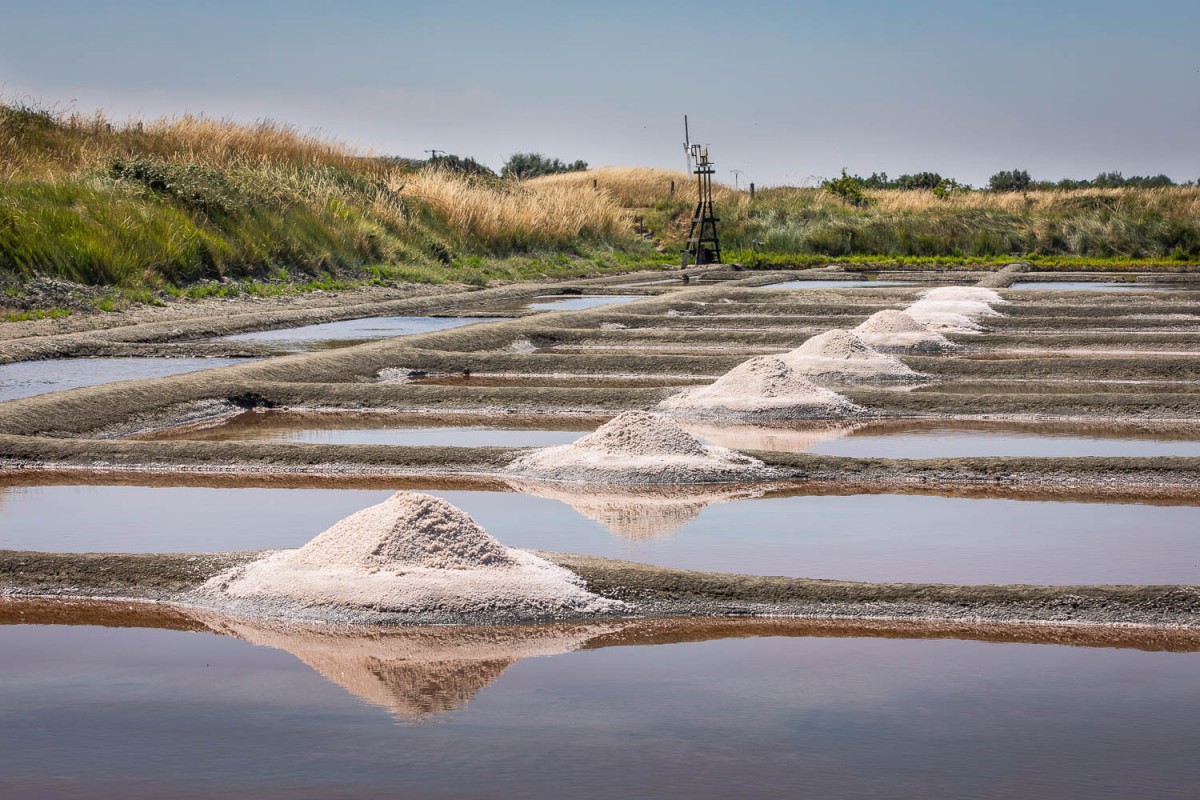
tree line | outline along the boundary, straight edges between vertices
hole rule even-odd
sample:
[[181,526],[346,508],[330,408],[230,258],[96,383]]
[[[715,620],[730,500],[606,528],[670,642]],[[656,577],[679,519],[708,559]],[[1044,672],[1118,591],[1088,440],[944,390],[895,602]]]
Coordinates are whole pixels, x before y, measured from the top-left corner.
[[[1181,185],[1195,185],[1195,181],[1178,184],[1165,174],[1150,176],[1124,176],[1120,171],[1102,172],[1093,179],[1063,179],[1055,181],[1033,179],[1027,169],[1001,170],[989,178],[986,189],[996,192],[1004,192],[1057,189],[1061,190],[1095,188],[1160,188]],[[865,177],[854,175],[848,177],[864,189],[937,190],[949,191],[973,188],[968,184],[962,183],[934,172],[922,172],[890,178],[887,173],[881,172]]]
[[446,171],[481,177],[524,180],[546,175],[588,170],[588,163],[583,160],[567,162],[538,153],[515,153],[509,157],[498,174],[488,166],[472,157],[449,154],[437,154],[428,159],[412,159],[400,157],[390,157],[383,160],[392,165],[416,169],[426,166],[433,166]]

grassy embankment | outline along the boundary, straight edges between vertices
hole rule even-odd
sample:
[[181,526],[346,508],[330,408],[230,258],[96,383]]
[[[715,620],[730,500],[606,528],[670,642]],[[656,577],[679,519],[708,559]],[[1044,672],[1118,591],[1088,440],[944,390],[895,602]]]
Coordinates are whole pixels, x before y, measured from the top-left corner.
[[[610,168],[541,178],[520,183],[399,167],[276,123],[244,125],[192,117],[117,125],[100,116],[60,115],[26,107],[0,104],[0,280],[9,299],[0,297],[4,320],[63,314],[61,309],[31,309],[19,302],[22,279],[43,275],[113,289],[94,300],[102,311],[169,292],[194,297],[235,293],[272,294],[372,282],[462,282],[480,285],[498,279],[599,274],[650,262],[676,264],[694,201],[691,182],[680,172],[642,168]],[[1200,187],[1032,192],[1025,194],[963,193],[941,199],[925,191],[870,191],[871,205],[857,209],[818,189],[784,188],[760,190],[756,198],[720,185],[716,196],[727,260],[762,266],[801,266],[837,262],[862,265],[995,264],[1021,257],[1042,265],[1119,267],[1200,263]],[[635,232],[633,219],[662,252]]]
[[[1017,193],[965,192],[938,199],[931,191],[869,190],[870,206],[856,208],[819,189],[786,187],[759,190],[752,201],[748,192],[717,186],[715,196],[726,260],[751,264],[801,266],[831,262],[868,265],[1003,264],[1018,257],[1040,266],[1121,268],[1200,263],[1200,187],[1190,186],[1156,189],[1094,189]],[[674,252],[685,237],[694,202],[694,188],[682,172],[651,169],[605,169],[539,178],[531,183],[538,186],[590,187],[593,180],[620,205],[643,218],[643,225]],[[676,196],[670,196],[670,181],[676,181]]]
[[[631,233],[624,211],[607,195],[569,186],[538,187],[497,180],[471,180],[453,174],[397,168],[333,142],[270,123],[247,126],[189,116],[143,124],[114,125],[103,117],[62,116],[34,109],[0,106],[0,277],[7,277],[10,295],[20,279],[42,274],[83,284],[119,287],[128,298],[148,299],[154,291],[186,292],[194,296],[241,291],[270,294],[300,288],[335,288],[354,281],[463,282],[482,285],[493,279],[596,273],[623,268],[642,260],[652,249]],[[210,281],[251,279],[235,288]]]

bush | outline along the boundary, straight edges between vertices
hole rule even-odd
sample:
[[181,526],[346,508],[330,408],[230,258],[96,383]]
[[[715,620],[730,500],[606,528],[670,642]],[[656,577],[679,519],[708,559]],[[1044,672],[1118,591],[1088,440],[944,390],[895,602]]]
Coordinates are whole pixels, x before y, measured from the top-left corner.
[[552,159],[538,153],[518,153],[511,155],[501,170],[501,177],[524,180],[546,175],[584,171],[588,169],[587,162],[580,160],[567,164],[556,158]]
[[1032,184],[1032,180],[1028,171],[1024,170],[1010,170],[996,173],[989,178],[988,188],[994,192],[1022,192],[1028,190]]
[[863,193],[864,182],[860,177],[848,175],[846,168],[843,168],[839,178],[825,180],[820,186],[825,191],[856,207],[863,208],[871,205],[871,199]]

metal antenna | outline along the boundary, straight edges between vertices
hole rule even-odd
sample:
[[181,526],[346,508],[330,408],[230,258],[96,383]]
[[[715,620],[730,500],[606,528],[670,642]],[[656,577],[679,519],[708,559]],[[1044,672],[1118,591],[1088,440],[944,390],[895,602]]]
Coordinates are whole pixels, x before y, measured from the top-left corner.
[[739,178],[742,173],[743,175],[743,170],[738,169],[734,169],[730,171],[735,176],[735,192],[739,187]]
[[688,119],[686,114],[684,117],[685,139],[683,144],[687,167],[686,171],[690,174],[692,171],[692,151],[688,126]]

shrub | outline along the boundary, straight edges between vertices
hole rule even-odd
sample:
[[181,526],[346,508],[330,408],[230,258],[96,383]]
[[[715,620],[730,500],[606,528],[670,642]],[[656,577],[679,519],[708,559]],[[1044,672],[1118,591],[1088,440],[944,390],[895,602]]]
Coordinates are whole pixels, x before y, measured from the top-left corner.
[[563,162],[557,158],[551,159],[539,153],[519,153],[511,155],[501,170],[501,177],[522,180],[553,174],[584,171],[588,169],[587,161],[579,160],[569,164]]

